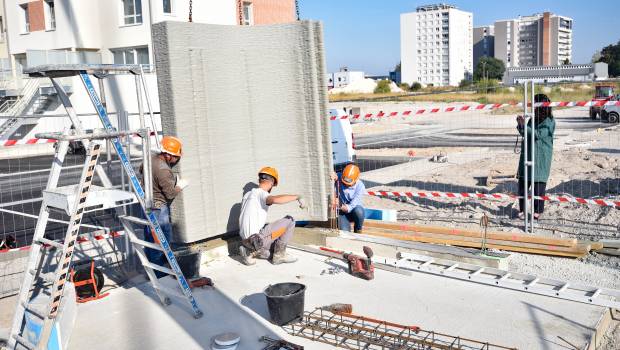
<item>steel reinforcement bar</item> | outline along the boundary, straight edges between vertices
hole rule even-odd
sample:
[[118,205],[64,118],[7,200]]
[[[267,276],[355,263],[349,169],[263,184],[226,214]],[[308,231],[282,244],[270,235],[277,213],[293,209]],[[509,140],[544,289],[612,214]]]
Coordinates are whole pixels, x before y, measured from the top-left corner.
[[311,312],[305,312],[302,318],[297,322],[288,325],[284,327],[289,334],[309,339],[345,349],[422,350],[511,350],[517,349],[508,347],[430,331],[413,326],[400,325],[384,321],[371,319],[361,316],[343,313],[335,313],[322,309],[317,309]]

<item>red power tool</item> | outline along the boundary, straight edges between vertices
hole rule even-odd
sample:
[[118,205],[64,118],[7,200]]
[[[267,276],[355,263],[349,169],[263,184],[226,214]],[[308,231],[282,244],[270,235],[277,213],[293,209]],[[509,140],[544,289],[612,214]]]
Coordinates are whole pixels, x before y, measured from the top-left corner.
[[354,276],[366,280],[370,280],[374,279],[374,266],[371,259],[374,254],[370,247],[364,246],[363,251],[366,257],[362,257],[358,255],[351,253],[346,253],[342,251],[333,250],[328,248],[323,247],[319,248],[324,251],[340,254],[342,255],[342,257],[348,264],[349,273]]

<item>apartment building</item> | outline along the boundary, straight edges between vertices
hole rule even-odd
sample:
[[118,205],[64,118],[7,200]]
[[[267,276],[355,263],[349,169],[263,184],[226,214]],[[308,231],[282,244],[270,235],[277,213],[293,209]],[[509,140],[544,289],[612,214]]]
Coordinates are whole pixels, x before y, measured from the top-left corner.
[[495,36],[494,45],[495,57],[504,61],[506,67],[518,67],[559,65],[572,61],[572,18],[556,15],[549,12],[527,16],[523,16],[516,19],[501,20],[495,22]]
[[410,84],[417,82],[427,85],[431,84],[437,86],[457,85],[464,79],[470,79],[473,71],[473,26],[473,17],[472,13],[460,10],[453,6],[444,4],[437,4],[417,7],[416,12],[401,14],[401,76],[402,82]]
[[4,13],[4,0],[0,0],[0,81],[8,79],[11,75],[11,71],[8,56],[9,58],[8,51],[6,30],[6,17]]
[[481,57],[494,57],[494,25],[478,27],[473,28],[473,66],[476,67]]
[[[87,63],[129,63],[149,64],[153,62],[150,28],[152,23],[163,21],[189,21],[190,0],[91,0],[87,1],[75,0],[4,0],[7,17],[11,19],[7,23],[9,42],[9,51],[17,73],[25,65],[35,65],[49,61],[76,60]],[[192,21],[200,23],[222,24],[233,25],[239,24],[248,25],[290,22],[296,20],[294,0],[254,0],[250,1],[230,0],[192,1]],[[47,52],[51,50],[66,52]]]
[[[89,63],[141,64],[145,66],[145,79],[154,111],[159,112],[156,72],[151,68],[154,61],[151,36],[151,24],[163,21],[188,21],[191,13],[192,22],[228,25],[246,25],[290,22],[296,19],[294,0],[219,0],[215,1],[191,0],[4,0],[6,34],[11,71],[9,77],[0,78],[0,103],[28,99],[27,109],[15,113],[43,115],[63,113],[62,106],[46,79],[27,79],[21,74],[24,67],[46,64]],[[105,79],[108,111],[119,116],[138,112],[134,77],[127,75],[117,75]],[[68,121],[61,118],[42,118],[20,119],[17,124],[8,119],[0,120],[0,140],[16,138],[18,128],[20,138],[30,137],[40,131],[59,131],[68,126]],[[78,77],[63,78],[62,83],[78,113],[93,113],[92,105]],[[86,128],[100,127],[100,123],[96,117],[85,117],[82,121]],[[36,81],[37,89],[24,89],[32,81]],[[132,128],[136,127],[137,120],[131,119]],[[12,127],[3,127],[3,123]],[[27,95],[24,91],[33,92]]]

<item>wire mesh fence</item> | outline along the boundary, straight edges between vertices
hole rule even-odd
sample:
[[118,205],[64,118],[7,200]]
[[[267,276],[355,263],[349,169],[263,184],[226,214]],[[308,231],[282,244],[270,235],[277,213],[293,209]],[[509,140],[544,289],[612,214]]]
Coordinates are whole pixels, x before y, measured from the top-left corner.
[[[479,226],[481,215],[487,215],[491,220],[491,225],[504,230],[516,231],[524,229],[524,218],[520,216],[518,166],[522,151],[523,136],[518,131],[516,117],[524,114],[522,103],[524,93],[522,87],[517,87],[512,98],[493,104],[446,102],[335,102],[334,107],[344,109],[348,115],[347,120],[335,119],[333,123],[351,122],[355,138],[357,162],[363,172],[361,177],[371,194],[365,201],[365,206],[397,210],[399,220],[411,220],[421,223],[468,227]],[[565,108],[553,108],[553,147],[548,160],[539,149],[539,162],[550,162],[549,176],[534,180],[545,184],[544,210],[537,202],[537,210],[542,212],[535,222],[535,230],[553,234],[573,234],[593,238],[617,235],[620,222],[620,213],[617,206],[620,190],[620,164],[617,157],[620,152],[620,134],[616,125],[608,122],[604,116],[592,120],[589,106]],[[594,96],[593,85],[575,84],[561,87],[568,93],[564,97],[558,87],[536,86],[535,93],[554,94],[552,102],[573,101],[579,96],[572,90],[583,89],[582,95]],[[498,100],[499,91],[484,97],[483,102]],[[458,100],[462,97],[445,94],[440,100]]]
[[[40,145],[19,145],[0,148],[0,154],[7,150],[8,157],[0,161],[0,298],[12,295],[18,292],[24,271],[43,199],[43,192],[46,187],[54,156],[55,145],[51,143]],[[118,217],[135,208],[120,207],[115,209],[97,210],[86,213],[83,218],[80,230],[81,235],[76,250],[76,262],[93,260],[105,271],[108,276],[118,280],[122,278],[119,274],[133,271],[133,266],[129,263],[127,237],[121,234],[123,228]],[[85,151],[80,142],[71,142],[70,153],[65,156],[58,187],[78,184],[85,159]],[[122,166],[111,147],[106,147],[99,162],[115,188],[131,191]],[[45,229],[45,237],[52,240],[62,241],[66,234],[69,218],[65,211],[52,209],[50,213],[50,221]],[[123,142],[131,152],[133,165],[137,168],[142,162],[138,139],[127,139]],[[61,131],[66,128],[66,118],[46,116],[56,123],[48,123],[51,131]],[[45,271],[53,272],[57,262],[53,259],[44,264]],[[116,123],[115,127],[121,130],[128,130],[130,123]],[[105,185],[100,177],[95,176],[94,185],[101,186]],[[129,117],[135,118],[135,114],[123,113]],[[80,118],[93,118],[89,114]]]

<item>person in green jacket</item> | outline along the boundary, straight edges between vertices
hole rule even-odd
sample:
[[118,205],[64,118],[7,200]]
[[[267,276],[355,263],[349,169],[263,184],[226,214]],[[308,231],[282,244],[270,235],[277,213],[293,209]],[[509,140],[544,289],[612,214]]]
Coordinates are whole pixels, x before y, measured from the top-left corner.
[[[535,196],[544,196],[548,179],[550,174],[553,152],[553,140],[556,123],[553,117],[551,107],[535,107],[535,128],[532,132],[531,121],[525,127],[524,116],[517,116],[517,128],[519,133],[523,136],[527,131],[528,141],[528,150],[527,159],[531,162],[531,137],[535,138],[535,153],[534,176],[532,179],[532,167],[528,165],[528,193],[533,183],[534,191]],[[524,215],[525,177],[525,148],[524,141],[521,142],[521,151],[517,176],[519,181],[518,193],[520,197],[519,204],[519,218],[523,219]],[[534,219],[538,220],[540,216],[544,211],[544,200],[534,200]],[[543,94],[535,94],[534,103],[543,102],[551,102],[547,95]]]

